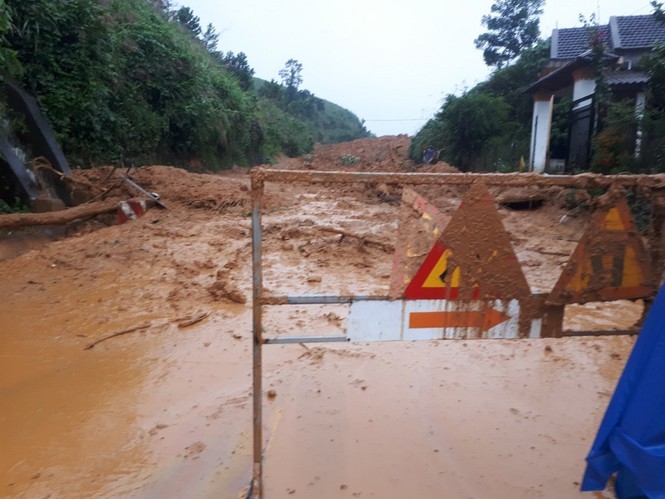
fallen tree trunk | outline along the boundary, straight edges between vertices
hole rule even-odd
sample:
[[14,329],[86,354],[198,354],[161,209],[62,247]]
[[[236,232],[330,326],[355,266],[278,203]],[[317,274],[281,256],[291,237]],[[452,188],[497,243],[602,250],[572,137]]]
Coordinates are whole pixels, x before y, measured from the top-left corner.
[[4,215],[0,215],[0,228],[15,228],[31,226],[50,225],[62,225],[78,219],[91,217],[97,215],[116,211],[118,205],[117,201],[108,201],[106,202],[101,202],[85,204],[59,211],[42,213],[16,213]]
[[384,242],[361,235],[357,235],[343,230],[332,227],[316,227],[316,229],[325,232],[339,234],[344,237],[347,237],[360,240],[366,244],[373,245],[387,252],[394,252],[394,245],[389,243]]

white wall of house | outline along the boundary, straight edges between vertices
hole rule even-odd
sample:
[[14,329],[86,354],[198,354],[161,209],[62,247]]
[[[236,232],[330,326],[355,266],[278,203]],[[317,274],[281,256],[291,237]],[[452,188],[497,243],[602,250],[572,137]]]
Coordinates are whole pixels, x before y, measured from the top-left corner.
[[534,101],[534,109],[533,113],[530,150],[530,170],[539,173],[544,173],[547,162],[547,158],[549,150],[549,145],[553,105],[553,94],[549,93],[537,93],[533,95]]
[[585,68],[584,69],[573,72],[574,83],[573,88],[573,102],[587,97],[589,98],[576,103],[573,108],[576,109],[590,105],[596,87],[596,83],[595,79],[590,71]]

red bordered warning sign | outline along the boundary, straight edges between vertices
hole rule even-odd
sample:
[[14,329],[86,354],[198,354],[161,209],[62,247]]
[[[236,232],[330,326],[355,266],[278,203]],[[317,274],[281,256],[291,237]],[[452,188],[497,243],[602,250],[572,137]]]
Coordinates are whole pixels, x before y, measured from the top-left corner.
[[451,214],[442,213],[438,208],[411,188],[404,186],[402,193],[402,198],[398,215],[399,222],[392,268],[389,295],[390,299],[403,299],[407,287],[428,253],[438,239],[451,218]]
[[[458,299],[461,281],[461,268],[453,262],[453,250],[444,246],[441,242],[437,241],[421,266],[406,289],[405,294],[405,299],[447,299],[454,300]],[[480,295],[477,283],[472,283],[471,299],[478,299]]]
[[504,228],[492,199],[484,184],[476,183],[472,185],[440,237],[435,243],[414,275],[404,293],[404,298],[411,300],[441,299],[448,300],[502,299],[524,298],[530,296],[530,289],[511,245],[509,236]]

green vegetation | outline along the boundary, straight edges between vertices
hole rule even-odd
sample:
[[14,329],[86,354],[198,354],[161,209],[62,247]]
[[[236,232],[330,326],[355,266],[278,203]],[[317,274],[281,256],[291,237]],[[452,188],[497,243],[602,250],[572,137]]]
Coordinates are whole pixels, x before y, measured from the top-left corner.
[[[439,111],[416,135],[412,141],[410,155],[413,160],[420,162],[427,147],[431,146],[440,150],[440,157],[464,171],[517,171],[523,157],[528,159],[533,105],[531,96],[523,93],[536,79],[542,64],[549,58],[549,41],[541,41],[530,49],[527,42],[539,31],[536,17],[541,11],[542,0],[497,0],[492,9],[493,16],[485,16],[482,21],[494,34],[485,33],[476,40],[477,48],[483,48],[486,64],[498,67],[487,80],[476,85],[459,96],[448,95]],[[650,75],[643,112],[637,114],[635,98],[617,101],[603,77],[612,60],[606,57],[606,48],[595,19],[592,15],[590,21],[580,18],[588,30],[591,53],[591,65],[596,74],[595,102],[597,119],[591,143],[592,152],[591,171],[610,174],[626,172],[641,173],[665,172],[665,45],[657,45],[641,62],[638,69],[646,71]],[[566,158],[571,102],[570,97],[555,98],[550,139],[551,157]],[[652,2],[655,17],[665,23],[665,14],[660,3]],[[507,26],[520,26],[512,34]],[[508,16],[502,20],[496,19],[501,12]]]
[[302,64],[294,59],[289,59],[286,63],[284,68],[279,71],[279,75],[282,80],[283,84],[286,88],[286,95],[288,103],[296,99],[299,86],[303,83],[302,72]]
[[[646,91],[645,107],[640,113],[636,112],[635,99],[614,99],[602,75],[607,66],[605,45],[600,41],[593,20],[589,26],[590,38],[593,51],[593,66],[598,76],[596,82],[597,121],[595,134],[592,139],[592,152],[591,171],[608,174],[627,173],[665,173],[665,45],[657,44],[639,63],[640,69],[646,72],[650,78]],[[662,10],[662,5],[652,1],[655,18],[665,24],[665,14]],[[639,137],[637,144],[635,137]]]
[[488,30],[475,40],[476,47],[483,50],[483,57],[486,64],[500,69],[518,56],[522,51],[535,45],[539,40],[540,35],[539,22],[539,17],[543,12],[542,7],[545,0],[496,0],[491,7],[491,14],[482,17],[482,23]]
[[5,0],[0,0],[0,67],[4,68],[9,74],[14,75],[20,74],[21,68],[16,56],[16,51],[10,48],[7,37],[12,27],[12,17],[10,7],[7,5]]
[[348,154],[343,154],[339,156],[337,163],[344,166],[351,166],[356,164],[360,159],[359,157],[353,155],[346,153]]
[[438,113],[416,135],[412,141],[410,155],[414,161],[420,161],[424,150],[430,145],[440,150],[440,158],[465,171],[508,171],[517,170],[521,157],[528,158],[531,126],[532,98],[523,93],[538,72],[541,63],[549,55],[549,43],[541,42],[535,47],[524,50],[518,60],[511,65],[497,70],[485,81],[480,83],[460,96],[448,95]]
[[[285,86],[281,85],[274,80],[267,81],[254,78],[254,87],[260,97],[259,108],[261,119],[267,139],[273,148],[267,152],[272,156],[278,149],[293,157],[310,152],[314,143],[337,143],[370,136],[363,123],[349,111],[337,105],[318,97],[306,90],[298,90],[292,81],[290,87],[288,80]],[[287,80],[292,76],[287,75]]]
[[0,199],[0,214],[17,213],[25,213],[29,212],[29,210],[18,197],[15,197],[13,203],[8,203],[1,198]]
[[108,163],[141,164],[160,162],[186,166],[193,161],[201,161],[209,168],[263,162],[280,153],[301,154],[310,150],[316,141],[363,137],[368,134],[357,117],[317,98],[305,90],[272,84],[272,96],[253,89],[253,72],[244,53],[217,52],[219,37],[212,25],[202,30],[199,19],[187,6],[172,12],[164,0],[27,0],[8,6],[0,0],[0,61],[39,102],[55,131],[62,148],[72,164],[82,166]]

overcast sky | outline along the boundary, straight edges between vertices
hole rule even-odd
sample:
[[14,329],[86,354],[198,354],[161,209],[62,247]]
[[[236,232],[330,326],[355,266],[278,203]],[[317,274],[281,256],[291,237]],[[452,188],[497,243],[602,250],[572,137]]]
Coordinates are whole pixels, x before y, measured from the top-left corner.
[[[339,0],[322,2],[315,0],[179,0],[177,4],[190,7],[201,20],[202,27],[211,22],[220,34],[219,50],[245,53],[258,78],[279,80],[278,72],[289,58],[297,59],[302,65],[303,87],[318,96],[347,108],[366,122],[367,128],[378,136],[405,133],[412,135],[439,109],[445,96],[450,93],[458,94],[486,78],[489,72],[482,59],[482,52],[475,48],[473,41],[483,30],[480,17],[489,13],[494,0]],[[651,14],[650,0],[546,0],[541,21],[541,37],[548,37],[553,29],[580,26],[578,16],[596,14],[604,25],[611,15]]]

